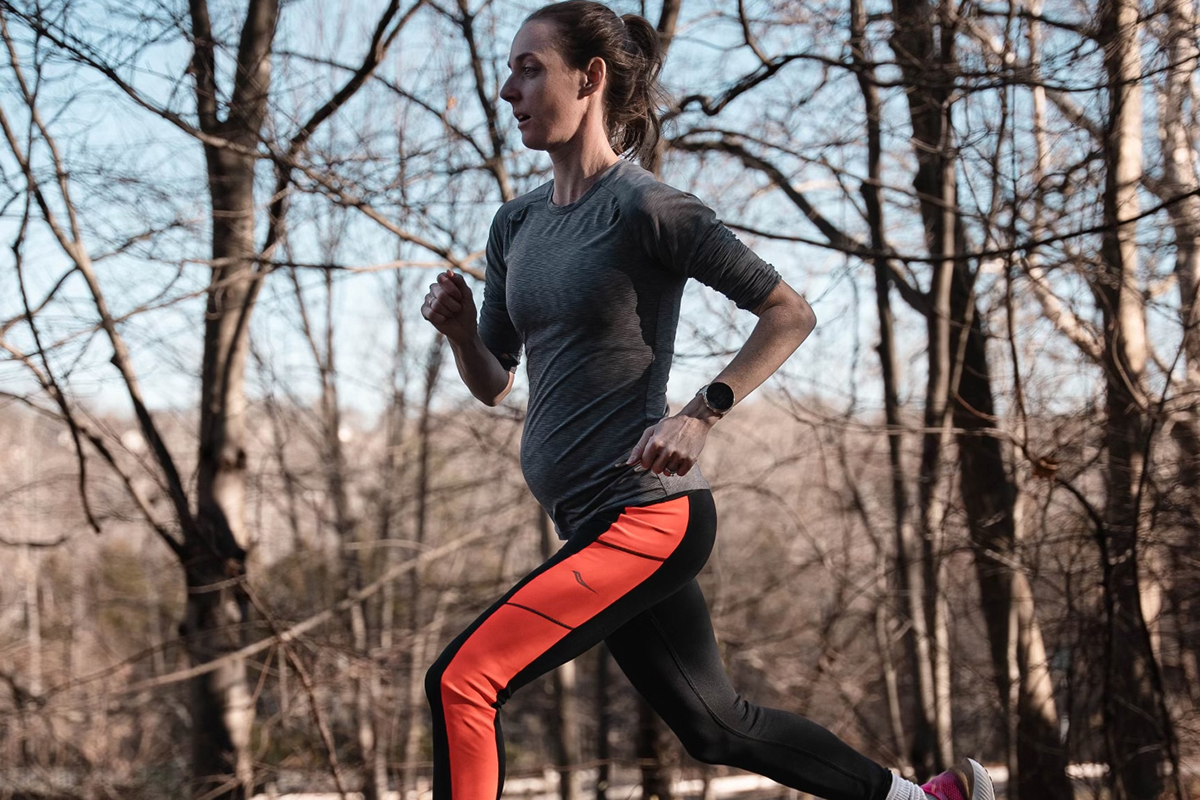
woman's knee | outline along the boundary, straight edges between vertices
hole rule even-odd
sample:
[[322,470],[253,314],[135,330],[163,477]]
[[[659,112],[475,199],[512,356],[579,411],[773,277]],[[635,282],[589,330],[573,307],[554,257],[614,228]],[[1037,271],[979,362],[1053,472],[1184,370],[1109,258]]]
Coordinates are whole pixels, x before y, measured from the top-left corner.
[[424,685],[427,698],[431,701],[440,702],[443,694],[443,688],[447,679],[454,653],[458,649],[451,646],[442,651],[425,673]]
[[717,765],[730,765],[734,754],[735,741],[733,735],[726,729],[710,718],[706,723],[692,725],[682,730],[676,730],[676,734],[690,756],[701,763]]
[[425,689],[428,700],[440,703],[448,697],[460,701],[482,705],[491,705],[483,694],[486,683],[483,679],[481,667],[449,650],[439,656],[425,673]]
[[673,724],[672,728],[689,754],[701,763],[732,766],[742,766],[747,757],[762,715],[762,708],[751,703],[738,695],[732,707],[724,714],[713,712],[711,704],[705,702],[703,710],[697,708],[684,719]]
[[432,702],[440,699],[442,681],[445,669],[445,665],[438,659],[426,670],[424,681],[425,692],[428,700]]

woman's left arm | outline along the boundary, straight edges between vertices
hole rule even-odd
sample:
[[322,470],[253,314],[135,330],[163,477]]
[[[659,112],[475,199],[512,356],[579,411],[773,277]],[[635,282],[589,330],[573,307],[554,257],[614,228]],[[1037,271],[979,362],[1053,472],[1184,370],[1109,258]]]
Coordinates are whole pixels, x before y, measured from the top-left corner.
[[[759,320],[743,346],[727,366],[714,380],[728,385],[733,389],[736,404],[760,385],[787,360],[814,329],[816,321],[814,312],[805,299],[781,279],[763,302],[752,311]],[[720,417],[709,409],[699,396],[694,396],[679,413],[665,418],[646,430],[626,461],[628,465],[639,464],[643,468],[659,474],[669,467],[674,474],[684,475],[692,468],[703,448],[708,433]]]

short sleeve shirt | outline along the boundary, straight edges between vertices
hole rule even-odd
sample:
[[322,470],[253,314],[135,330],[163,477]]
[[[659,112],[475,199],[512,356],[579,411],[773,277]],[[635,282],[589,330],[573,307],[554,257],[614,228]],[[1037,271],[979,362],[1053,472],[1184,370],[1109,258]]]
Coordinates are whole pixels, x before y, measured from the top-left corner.
[[637,472],[623,464],[643,433],[667,414],[666,392],[683,290],[688,278],[694,278],[724,294],[741,309],[756,309],[781,280],[777,270],[747,247],[694,195],[669,186],[632,161],[621,159],[604,171],[580,198],[565,207],[552,204],[553,181],[502,205],[493,219],[486,249],[486,277],[478,329],[483,343],[507,370],[515,371],[524,353],[529,381],[529,402],[521,442],[521,468],[530,490],[553,519],[559,538],[567,539],[598,511],[650,502],[709,485],[696,465],[684,476]]

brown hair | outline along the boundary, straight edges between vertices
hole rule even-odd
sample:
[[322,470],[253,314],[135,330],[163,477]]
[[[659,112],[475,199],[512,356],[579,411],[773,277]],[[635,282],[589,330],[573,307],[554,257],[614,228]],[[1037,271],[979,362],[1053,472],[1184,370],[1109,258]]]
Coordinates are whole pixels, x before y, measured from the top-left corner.
[[592,0],[566,0],[539,8],[526,17],[523,24],[535,20],[545,20],[555,24],[561,34],[555,45],[569,68],[585,70],[592,57],[601,57],[606,63],[605,122],[610,143],[618,156],[632,151],[643,168],[656,171],[661,123],[658,109],[670,99],[657,79],[664,63],[658,31],[644,17],[634,14],[617,15],[611,8]]

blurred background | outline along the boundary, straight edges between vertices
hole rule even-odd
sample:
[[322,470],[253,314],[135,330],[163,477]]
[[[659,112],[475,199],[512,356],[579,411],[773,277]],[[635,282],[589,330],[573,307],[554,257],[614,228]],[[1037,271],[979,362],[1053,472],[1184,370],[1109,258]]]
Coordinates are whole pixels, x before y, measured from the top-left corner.
[[[486,409],[463,389],[447,346],[418,311],[437,270],[462,270],[480,303],[487,231],[497,207],[552,178],[548,155],[523,148],[509,106],[498,98],[513,35],[534,4],[497,0],[247,0],[0,0],[0,499],[0,798],[428,798],[431,750],[423,673],[445,643],[560,543],[519,473],[525,373],[502,406]],[[1194,0],[668,0],[610,5],[655,23],[667,50],[660,180],[695,194],[814,305],[818,329],[785,366],[714,429],[700,462],[721,513],[717,546],[701,578],[730,676],[747,700],[808,715],[881,763],[920,781],[966,754],[987,763],[1008,799],[1187,797],[1200,793],[1200,199],[1196,144],[1197,9]],[[800,798],[801,792],[690,757],[600,647],[516,693],[501,712],[512,798]],[[686,292],[669,395],[676,410],[733,357],[755,319],[694,281]]]

